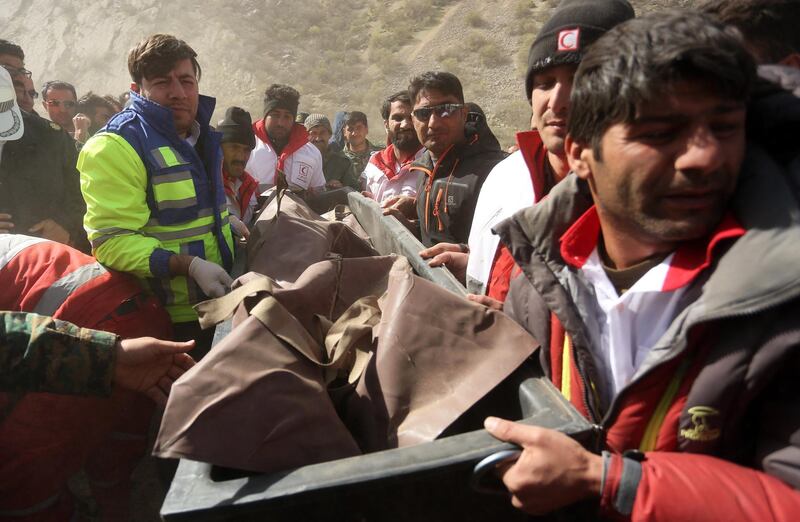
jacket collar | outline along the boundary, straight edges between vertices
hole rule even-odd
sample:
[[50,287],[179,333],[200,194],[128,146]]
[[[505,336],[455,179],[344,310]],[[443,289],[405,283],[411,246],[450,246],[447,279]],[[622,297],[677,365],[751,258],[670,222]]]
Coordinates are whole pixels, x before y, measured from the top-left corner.
[[[660,290],[668,292],[676,290],[689,284],[705,269],[709,267],[714,260],[716,247],[726,240],[740,237],[746,233],[732,214],[728,213],[709,237],[694,241],[684,243],[675,252]],[[596,248],[601,232],[600,220],[594,204],[560,237],[560,254],[566,263],[575,268],[582,268]]]
[[[151,125],[163,134],[167,136],[173,136],[178,137],[171,110],[151,100],[145,98],[133,91],[130,92],[131,102],[130,109],[139,114]],[[216,102],[215,98],[201,95],[199,97],[197,114],[195,119],[200,126],[201,136],[208,132],[209,128],[209,123],[215,107]]]
[[369,162],[382,171],[388,180],[391,180],[400,173],[394,168],[398,164],[402,167],[411,164],[420,154],[422,147],[414,152],[398,159],[395,155],[395,148],[393,144],[390,144],[385,148],[371,157]]
[[[281,152],[280,156],[289,156],[302,147],[308,142],[308,133],[303,125],[295,123],[292,128],[288,141]],[[253,123],[253,130],[257,138],[269,145],[270,149],[277,153],[273,144],[266,130],[264,119],[263,118]]]

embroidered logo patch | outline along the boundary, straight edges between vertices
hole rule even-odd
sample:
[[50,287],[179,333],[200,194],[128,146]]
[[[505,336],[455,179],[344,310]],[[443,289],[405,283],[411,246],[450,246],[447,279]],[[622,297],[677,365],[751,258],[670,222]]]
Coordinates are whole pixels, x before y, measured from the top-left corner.
[[573,29],[566,29],[561,31],[558,36],[558,51],[575,51],[579,50],[579,46],[580,28],[575,28]]
[[679,434],[687,440],[703,442],[715,440],[720,437],[721,431],[720,429],[712,427],[713,417],[718,416],[720,412],[713,408],[705,406],[696,406],[688,409],[693,427],[688,429],[682,429]]
[[298,172],[298,182],[305,183],[309,181],[310,174],[311,170],[311,166],[305,163],[300,162]]

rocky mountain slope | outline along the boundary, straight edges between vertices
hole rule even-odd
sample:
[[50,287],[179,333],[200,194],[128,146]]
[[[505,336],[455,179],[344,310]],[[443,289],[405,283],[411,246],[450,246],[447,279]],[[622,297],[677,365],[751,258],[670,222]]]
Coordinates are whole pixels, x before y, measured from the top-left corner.
[[[174,33],[196,49],[203,72],[200,91],[218,98],[216,121],[230,104],[244,106],[257,118],[261,115],[263,90],[271,83],[289,83],[301,91],[301,110],[332,115],[338,110],[364,110],[372,123],[370,137],[379,144],[384,138],[379,109],[383,97],[406,86],[410,76],[431,69],[449,70],[462,78],[467,98],[481,105],[489,117],[490,124],[504,145],[512,144],[514,131],[528,127],[529,111],[522,85],[528,48],[540,26],[558,2],[554,0],[394,0],[218,0],[214,2],[189,2],[178,0],[96,0],[89,2],[34,0],[4,0],[0,16],[1,36],[22,45],[36,85],[58,78],[75,84],[80,94],[90,90],[102,94],[120,94],[129,86],[126,61],[127,51],[144,36],[156,32]],[[687,0],[661,0],[653,2],[633,0],[637,13],[692,3]]]

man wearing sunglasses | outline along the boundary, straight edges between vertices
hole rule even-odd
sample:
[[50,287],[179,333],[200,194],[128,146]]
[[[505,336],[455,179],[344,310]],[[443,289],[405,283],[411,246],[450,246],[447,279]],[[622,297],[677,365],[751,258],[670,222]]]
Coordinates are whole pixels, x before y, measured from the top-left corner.
[[[480,188],[489,171],[506,156],[494,142],[481,133],[466,133],[465,126],[467,119],[462,86],[456,75],[445,72],[426,72],[412,79],[408,91],[413,104],[413,122],[419,141],[427,150],[420,159],[410,168],[421,173],[416,200],[416,206],[420,237],[423,244],[430,246],[440,242],[466,243],[468,236]],[[401,214],[390,209],[386,211],[402,220]]]
[[42,97],[42,104],[47,113],[49,119],[62,127],[73,137],[75,130],[73,120],[77,111],[77,96],[74,86],[66,82],[56,80],[46,82],[41,89]]
[[458,245],[442,243],[420,253],[433,266],[445,265],[457,276],[464,277],[471,299],[495,308],[502,308],[515,264],[508,249],[503,246],[492,228],[515,212],[542,200],[569,171],[564,144],[573,77],[587,47],[614,26],[634,16],[634,10],[626,0],[595,0],[591,9],[581,0],[566,0],[557,7],[538,33],[529,50],[525,89],[532,111],[531,130],[517,133],[516,139],[519,149],[492,170],[481,189],[469,238],[469,253],[462,252]]

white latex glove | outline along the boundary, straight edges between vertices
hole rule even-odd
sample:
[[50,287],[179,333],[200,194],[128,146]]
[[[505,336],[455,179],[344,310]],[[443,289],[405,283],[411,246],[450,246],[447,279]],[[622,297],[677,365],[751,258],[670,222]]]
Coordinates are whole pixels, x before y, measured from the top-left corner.
[[229,290],[233,280],[223,267],[214,263],[195,257],[189,265],[189,276],[197,283],[207,296],[212,297],[220,297],[226,294]]
[[236,235],[245,239],[249,239],[250,233],[246,225],[237,217],[231,214],[229,217],[230,224],[233,231]]

